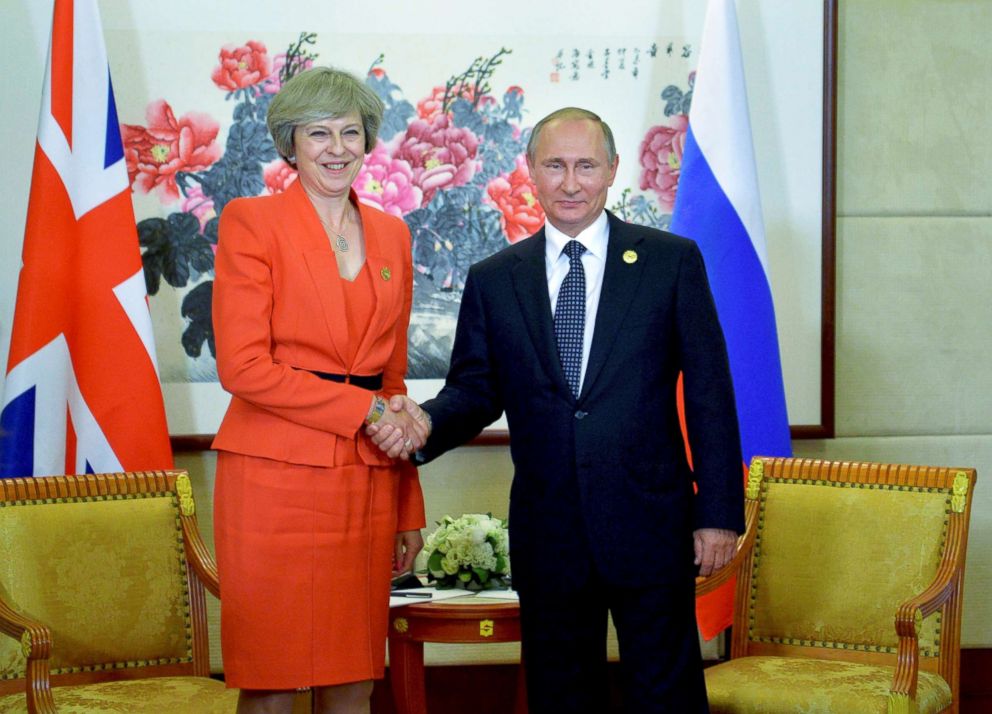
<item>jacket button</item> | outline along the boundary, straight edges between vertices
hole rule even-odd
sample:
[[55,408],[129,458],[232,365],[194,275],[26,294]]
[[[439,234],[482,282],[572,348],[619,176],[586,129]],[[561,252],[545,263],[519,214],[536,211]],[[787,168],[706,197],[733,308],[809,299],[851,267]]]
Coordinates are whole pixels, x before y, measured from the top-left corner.
[[574,417],[579,420],[580,420],[586,417],[588,413],[584,411],[580,410],[579,410],[574,413]]

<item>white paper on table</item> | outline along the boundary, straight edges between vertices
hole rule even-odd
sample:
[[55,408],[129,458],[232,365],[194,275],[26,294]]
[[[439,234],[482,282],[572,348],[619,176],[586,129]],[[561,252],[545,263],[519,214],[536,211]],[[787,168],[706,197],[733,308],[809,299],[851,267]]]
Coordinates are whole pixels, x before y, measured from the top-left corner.
[[[459,597],[465,598],[476,596],[476,592],[459,589],[452,589],[438,590],[433,587],[402,589],[392,591],[389,604],[390,608],[414,604],[434,602]],[[428,593],[431,597],[402,597],[394,595],[397,593],[406,593]]]
[[489,599],[494,599],[512,601],[519,601],[518,591],[512,590],[487,590],[476,593],[478,597]]

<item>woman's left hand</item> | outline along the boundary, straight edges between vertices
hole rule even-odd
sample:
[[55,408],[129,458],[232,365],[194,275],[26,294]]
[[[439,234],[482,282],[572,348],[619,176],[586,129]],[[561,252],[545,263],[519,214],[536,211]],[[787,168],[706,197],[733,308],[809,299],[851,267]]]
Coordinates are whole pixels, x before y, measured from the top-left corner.
[[394,578],[412,569],[417,555],[422,550],[424,543],[420,529],[398,532],[395,537],[395,547],[393,561],[393,574]]

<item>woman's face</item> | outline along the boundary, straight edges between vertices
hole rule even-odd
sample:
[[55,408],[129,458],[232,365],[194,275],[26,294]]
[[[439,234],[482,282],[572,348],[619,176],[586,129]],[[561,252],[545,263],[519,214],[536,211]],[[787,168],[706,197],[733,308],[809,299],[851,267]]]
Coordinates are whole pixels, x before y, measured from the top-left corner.
[[360,115],[355,111],[337,118],[327,119],[298,126],[294,130],[294,147],[299,178],[307,192],[314,197],[335,197],[346,196],[364,161],[365,149],[365,134]]

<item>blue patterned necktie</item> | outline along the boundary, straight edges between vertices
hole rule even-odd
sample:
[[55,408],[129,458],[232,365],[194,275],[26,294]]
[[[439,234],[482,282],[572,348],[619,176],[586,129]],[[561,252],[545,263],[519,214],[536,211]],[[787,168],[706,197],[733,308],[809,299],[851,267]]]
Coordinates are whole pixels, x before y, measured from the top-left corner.
[[554,328],[558,351],[566,380],[574,397],[578,398],[580,385],[584,334],[585,312],[585,275],[581,257],[586,248],[576,240],[570,240],[562,251],[569,257],[569,270],[560,286],[554,317]]

